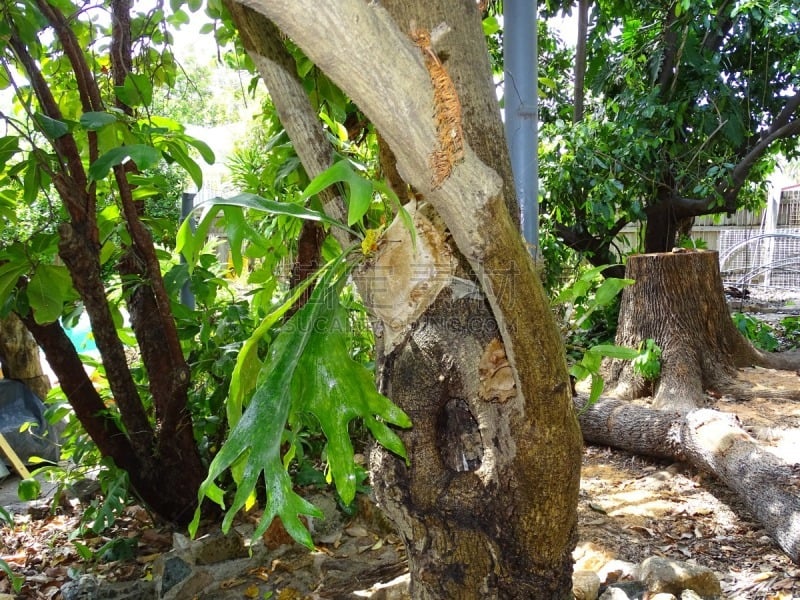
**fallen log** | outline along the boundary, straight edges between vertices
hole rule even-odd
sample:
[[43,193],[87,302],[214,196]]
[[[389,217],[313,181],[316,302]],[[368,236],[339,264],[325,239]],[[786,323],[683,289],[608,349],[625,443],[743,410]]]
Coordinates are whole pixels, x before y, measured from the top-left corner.
[[793,562],[800,564],[800,464],[790,464],[764,448],[742,428],[736,416],[708,409],[698,409],[683,413],[649,408],[626,401],[603,399],[583,410],[587,399],[578,397],[575,402],[584,439],[588,443],[608,446],[642,455],[687,462],[714,475],[740,498],[745,507]]

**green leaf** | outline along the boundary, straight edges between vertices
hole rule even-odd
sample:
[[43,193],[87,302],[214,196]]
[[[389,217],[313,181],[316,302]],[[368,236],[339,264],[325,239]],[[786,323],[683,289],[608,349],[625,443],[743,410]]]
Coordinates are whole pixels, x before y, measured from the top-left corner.
[[34,478],[28,478],[20,481],[18,485],[18,491],[17,491],[19,499],[23,501],[30,501],[35,500],[39,497],[41,490],[41,486],[38,480]]
[[580,381],[592,374],[580,363],[574,363],[570,369],[570,374],[578,381]]
[[599,374],[593,373],[591,375],[591,385],[589,399],[589,403],[593,403],[597,401],[601,394],[604,388],[604,380]]
[[170,157],[176,161],[179,165],[185,169],[192,179],[198,189],[202,187],[203,183],[203,175],[201,167],[198,164],[189,154],[186,147],[182,142],[171,140],[167,142],[167,151]]
[[189,15],[185,11],[181,10],[177,10],[171,15],[167,17],[167,23],[173,27],[178,28],[182,25],[190,22]]
[[344,504],[352,503],[356,490],[356,466],[349,431],[349,422],[358,418],[363,420],[378,442],[399,456],[407,458],[401,439],[384,423],[388,422],[403,427],[409,427],[411,423],[407,415],[387,398],[377,392],[372,373],[351,358],[348,349],[347,332],[347,315],[337,302],[334,310],[323,316],[331,320],[327,334],[312,336],[299,362],[295,379],[296,396],[303,404],[302,409],[316,416],[327,439],[327,455],[333,480]]
[[35,121],[48,138],[53,139],[57,139],[69,133],[69,128],[65,122],[51,118],[41,113],[36,113],[34,117]]
[[14,572],[5,560],[0,559],[0,570],[6,573],[12,586],[12,588],[16,593],[20,592],[24,583],[24,578],[15,574]]
[[74,545],[79,556],[85,561],[93,561],[95,557],[95,553],[89,546],[77,541],[73,540],[73,545]]
[[314,178],[303,192],[303,197],[308,198],[333,185],[342,182],[347,183],[349,189],[348,204],[348,227],[362,219],[368,210],[372,200],[373,186],[372,182],[358,174],[346,159],[337,162]]
[[41,324],[51,323],[57,320],[61,316],[64,304],[76,297],[68,270],[65,266],[40,264],[36,269],[27,286],[27,295],[36,323]]
[[[293,491],[291,480],[280,457],[284,429],[298,412],[308,412],[316,416],[328,440],[328,459],[337,489],[345,502],[355,493],[356,477],[348,426],[353,418],[362,418],[381,444],[405,457],[405,451],[399,438],[385,423],[410,427],[408,416],[375,390],[371,376],[363,366],[349,358],[341,322],[343,310],[338,303],[339,286],[331,284],[335,266],[316,287],[309,301],[283,326],[273,342],[258,378],[256,390],[249,404],[210,466],[208,476],[201,486],[198,496],[201,501],[205,496],[223,505],[222,490],[213,482],[229,467],[241,468],[241,476],[233,501],[223,520],[223,530],[228,531],[235,515],[252,495],[258,480],[263,474],[267,499],[263,515],[253,535],[259,538],[275,516],[280,517],[287,531],[297,541],[311,548],[313,541],[298,515],[320,516],[321,512]],[[198,509],[189,531],[196,531],[200,514]]]
[[29,265],[22,262],[10,262],[0,267],[0,306],[4,305],[7,299],[15,288],[19,278],[25,274],[28,270]]
[[336,220],[331,218],[320,212],[310,209],[298,204],[271,200],[249,193],[242,193],[228,198],[215,197],[200,203],[194,207],[194,211],[200,210],[205,211],[223,205],[239,206],[275,215],[291,216],[307,220],[318,221],[344,229],[354,235],[358,234]]
[[[209,231],[218,212],[219,206],[213,205],[209,205],[197,225],[196,230],[193,230],[193,219],[192,214],[188,215],[179,228],[176,239],[176,251],[181,253],[187,262],[188,272],[192,272],[197,262]],[[202,203],[194,207],[193,212],[207,203]]]
[[619,292],[626,287],[633,284],[635,280],[629,279],[613,278],[609,278],[604,280],[595,294],[595,301],[598,307],[602,307],[607,305],[612,302]]
[[592,374],[598,373],[603,357],[599,352],[594,352],[594,347],[586,351],[580,363]]
[[265,317],[253,333],[244,343],[239,353],[233,370],[226,409],[229,426],[234,427],[238,422],[241,416],[246,397],[251,395],[256,386],[259,371],[263,364],[257,353],[258,345],[270,329],[277,323],[300,296],[316,278],[308,277],[294,292],[290,297]]
[[122,86],[115,86],[115,92],[118,98],[125,104],[130,107],[143,106],[149,106],[152,102],[152,85],[147,76],[140,74],[132,73],[128,73]]
[[32,153],[26,162],[26,167],[23,182],[23,201],[26,205],[31,206],[37,198],[41,183],[41,170],[36,160],[36,156]]
[[601,344],[592,347],[590,351],[595,352],[603,356],[623,360],[633,360],[641,353],[636,349],[623,346],[608,344]]
[[199,139],[188,136],[183,136],[187,143],[197,149],[203,159],[209,164],[213,164],[216,159],[215,154],[208,144]]
[[[224,222],[227,240],[230,251],[231,262],[235,273],[240,274],[243,266],[242,251],[242,247],[246,238],[245,233],[250,232],[244,215],[244,211],[239,207],[231,206],[223,206],[222,209],[225,217]],[[254,235],[259,235],[253,230]]]
[[[322,303],[309,302],[290,322],[294,326],[285,328],[273,343],[267,360],[259,378],[260,384],[249,405],[209,467],[209,472],[198,493],[199,500],[206,496],[224,506],[221,491],[213,481],[226,470],[242,460],[242,477],[231,505],[223,520],[222,529],[227,532],[235,515],[251,495],[262,472],[267,492],[267,502],[261,519],[253,535],[254,539],[263,534],[275,516],[279,516],[285,528],[294,539],[310,548],[314,546],[310,535],[299,519],[298,515],[323,516],[320,511],[294,492],[290,477],[283,467],[280,452],[283,431],[289,418],[292,398],[291,384],[298,361],[313,330],[313,324]],[[196,531],[199,515],[198,509],[189,531]]]
[[90,131],[96,131],[110,124],[117,122],[118,120],[117,116],[111,113],[105,112],[86,112],[80,118],[80,122],[81,126]]
[[500,31],[501,27],[496,16],[491,15],[482,20],[484,35],[489,36],[494,34]]
[[19,145],[19,138],[15,136],[5,136],[0,138],[0,171],[4,168],[7,162],[20,150]]
[[106,177],[112,167],[123,163],[128,159],[132,160],[140,170],[146,170],[156,166],[161,161],[161,152],[153,147],[141,144],[134,144],[114,148],[99,157],[90,167],[88,172],[90,181],[98,181]]

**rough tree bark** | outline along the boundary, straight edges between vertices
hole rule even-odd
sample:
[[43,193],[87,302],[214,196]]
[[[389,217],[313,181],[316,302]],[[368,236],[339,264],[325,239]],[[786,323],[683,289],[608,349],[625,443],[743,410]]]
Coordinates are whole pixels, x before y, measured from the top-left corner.
[[10,313],[6,318],[0,318],[0,363],[2,363],[3,377],[16,379],[27,385],[40,399],[45,399],[51,387],[49,379],[42,369],[38,345],[16,314]]
[[722,392],[731,387],[737,368],[755,365],[780,369],[796,369],[800,364],[797,354],[771,354],[756,349],[734,327],[725,298],[716,252],[700,251],[684,251],[630,256],[627,262],[626,277],[636,281],[623,291],[616,344],[636,347],[650,337],[662,348],[660,379],[649,383],[634,372],[631,361],[609,360],[605,366],[609,386],[615,386],[614,396],[621,398],[635,398],[654,394],[654,407],[690,410],[702,405],[706,390],[713,389]]
[[[420,240],[415,254],[402,225],[390,226],[371,267],[360,273],[361,288],[381,319],[378,332],[386,347],[381,372],[384,389],[415,421],[405,439],[412,466],[380,453],[374,469],[376,493],[408,545],[414,598],[571,598],[571,550],[575,541],[575,507],[580,461],[580,435],[570,402],[561,342],[529,256],[508,209],[502,181],[472,149],[468,131],[483,119],[494,126],[500,124],[496,103],[479,110],[479,103],[462,97],[465,138],[463,156],[446,176],[434,183],[430,159],[437,152],[436,107],[426,60],[431,57],[450,68],[449,60],[468,51],[457,39],[483,40],[475,3],[388,3],[393,10],[415,7],[413,26],[428,31],[445,22],[444,35],[430,47],[418,47],[409,39],[410,17],[393,18],[378,4],[352,0],[321,4],[313,2],[241,2],[269,17],[361,107],[396,155],[400,175],[431,204],[414,212]],[[310,176],[327,166],[320,156],[317,118],[289,81],[294,75],[273,55],[274,46],[259,40],[253,14],[232,10],[245,42],[266,81],[282,119]],[[455,88],[474,77],[490,86],[489,72],[461,71],[454,63],[452,79]],[[317,161],[311,169],[305,156]],[[309,116],[298,123],[299,111]]]
[[[584,439],[590,443],[609,446],[644,455],[688,462],[700,469],[711,473],[738,495],[745,507],[765,529],[783,551],[796,563],[800,563],[800,473],[796,464],[791,465],[760,446],[739,424],[735,416],[707,409],[698,409],[684,412],[651,409],[625,401],[602,399],[579,416]],[[583,408],[584,399],[576,399],[577,408]]]

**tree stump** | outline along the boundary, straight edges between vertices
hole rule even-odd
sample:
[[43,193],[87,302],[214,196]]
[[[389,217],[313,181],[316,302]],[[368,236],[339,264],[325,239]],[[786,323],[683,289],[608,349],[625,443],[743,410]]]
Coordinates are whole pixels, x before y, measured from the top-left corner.
[[708,389],[723,389],[731,384],[737,368],[751,365],[776,366],[739,334],[731,319],[720,275],[717,251],[683,251],[629,256],[625,276],[636,281],[623,291],[616,340],[616,344],[634,347],[651,337],[662,349],[660,378],[654,382],[647,381],[634,372],[631,361],[609,360],[606,364],[606,381],[614,387],[616,397],[629,399],[654,394],[654,407],[688,411],[700,406]]

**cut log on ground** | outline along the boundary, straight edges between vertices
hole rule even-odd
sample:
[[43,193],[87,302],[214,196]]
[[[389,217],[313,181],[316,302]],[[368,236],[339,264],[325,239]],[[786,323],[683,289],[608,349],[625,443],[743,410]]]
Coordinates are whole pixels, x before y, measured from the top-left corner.
[[[793,562],[800,564],[800,464],[789,464],[757,443],[740,425],[736,416],[708,409],[698,409],[687,412],[658,410],[615,399],[603,399],[579,414],[579,418],[585,442],[603,445],[644,455],[687,462],[700,469],[711,473],[738,495],[745,507]],[[585,404],[585,398],[575,398],[579,412]]]
[[662,348],[660,379],[653,383],[646,381],[634,371],[630,361],[608,360],[605,365],[607,385],[616,387],[613,396],[628,399],[654,395],[654,407],[687,411],[700,407],[706,390],[711,389],[724,393],[733,382],[736,369],[747,366],[759,366],[780,369],[797,369],[800,365],[798,353],[774,354],[759,351],[738,332],[731,319],[720,274],[717,252],[703,251],[670,252],[629,256],[626,267],[626,277],[635,280],[634,284],[625,289],[622,295],[616,341],[619,345],[637,347],[650,337]]

